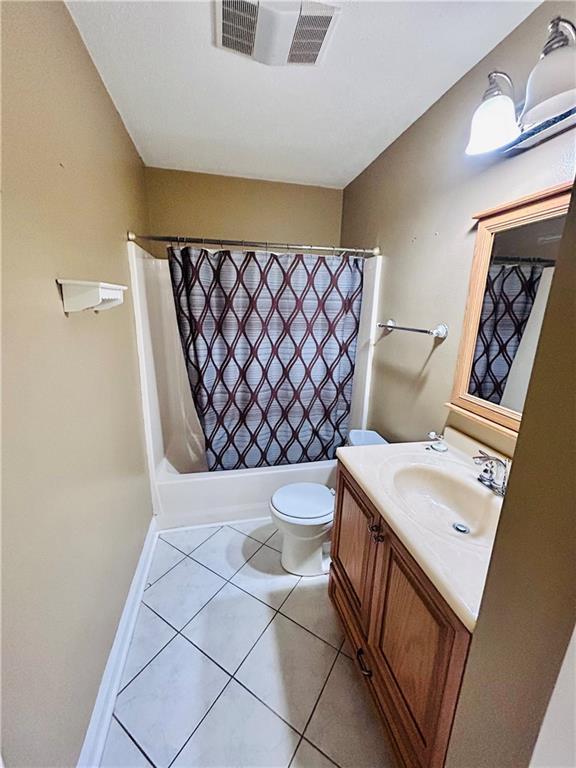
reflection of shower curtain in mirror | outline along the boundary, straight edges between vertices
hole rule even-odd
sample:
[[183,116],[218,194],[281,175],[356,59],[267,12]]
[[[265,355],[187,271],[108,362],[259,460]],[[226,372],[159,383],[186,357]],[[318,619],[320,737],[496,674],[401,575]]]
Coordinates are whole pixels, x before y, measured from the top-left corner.
[[213,254],[204,249],[169,249],[170,266],[179,330],[192,392],[205,435],[208,468],[212,470],[247,468],[332,459],[347,435],[362,290],[363,259],[351,257],[219,251]]
[[492,264],[489,269],[478,332],[469,388],[469,393],[488,401],[500,404],[509,373],[533,305],[543,268],[539,265],[504,265]]

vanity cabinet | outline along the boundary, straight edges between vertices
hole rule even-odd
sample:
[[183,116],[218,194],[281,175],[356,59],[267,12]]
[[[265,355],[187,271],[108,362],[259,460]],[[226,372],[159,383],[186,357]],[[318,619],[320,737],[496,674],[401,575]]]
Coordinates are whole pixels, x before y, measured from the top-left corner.
[[330,579],[330,594],[343,623],[361,673],[366,680],[396,751],[400,764],[412,768],[439,768],[443,766],[470,638],[470,634],[378,512],[349,473],[339,464]]
[[[370,603],[375,554],[374,539],[381,531],[380,516],[364,503],[362,495],[353,483],[338,482],[337,505],[338,511],[335,517],[332,542],[332,560],[337,568],[345,588],[349,603],[349,608],[363,637],[368,635],[370,615]],[[339,477],[343,478],[343,473],[339,473]]]

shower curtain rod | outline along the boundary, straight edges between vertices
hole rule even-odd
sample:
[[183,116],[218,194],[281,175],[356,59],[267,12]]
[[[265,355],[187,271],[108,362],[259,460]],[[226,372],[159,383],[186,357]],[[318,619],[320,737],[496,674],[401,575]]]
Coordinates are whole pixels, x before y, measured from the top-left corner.
[[271,249],[309,252],[328,251],[324,255],[335,255],[339,253],[344,253],[365,258],[380,255],[380,247],[370,249],[346,248],[335,246],[303,245],[261,241],[233,240],[206,237],[139,235],[129,231],[127,235],[129,241],[141,240],[182,244],[215,245],[245,248],[253,248],[267,250]]
[[500,265],[512,265],[525,264],[539,266],[556,266],[556,261],[553,259],[549,259],[538,257],[521,257],[523,256],[515,257],[497,256],[492,259],[491,264]]

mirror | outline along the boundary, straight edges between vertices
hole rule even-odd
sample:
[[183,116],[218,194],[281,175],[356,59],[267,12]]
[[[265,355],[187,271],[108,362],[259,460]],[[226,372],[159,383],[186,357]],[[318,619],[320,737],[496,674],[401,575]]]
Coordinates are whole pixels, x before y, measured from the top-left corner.
[[451,405],[457,410],[464,410],[508,430],[518,430],[566,218],[570,188],[566,185],[477,216],[479,223],[459,359]]

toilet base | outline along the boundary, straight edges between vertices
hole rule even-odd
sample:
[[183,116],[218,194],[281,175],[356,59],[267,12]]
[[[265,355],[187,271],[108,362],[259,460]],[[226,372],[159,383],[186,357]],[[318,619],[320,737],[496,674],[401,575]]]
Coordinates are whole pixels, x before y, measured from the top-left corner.
[[315,535],[310,538],[310,527],[306,525],[308,537],[302,538],[293,534],[294,525],[281,523],[283,521],[275,520],[283,534],[283,541],[281,557],[281,564],[284,570],[295,575],[306,577],[325,575],[329,572],[330,562],[329,554],[324,551],[324,544],[328,541],[332,523],[315,526],[319,530],[315,531]]

